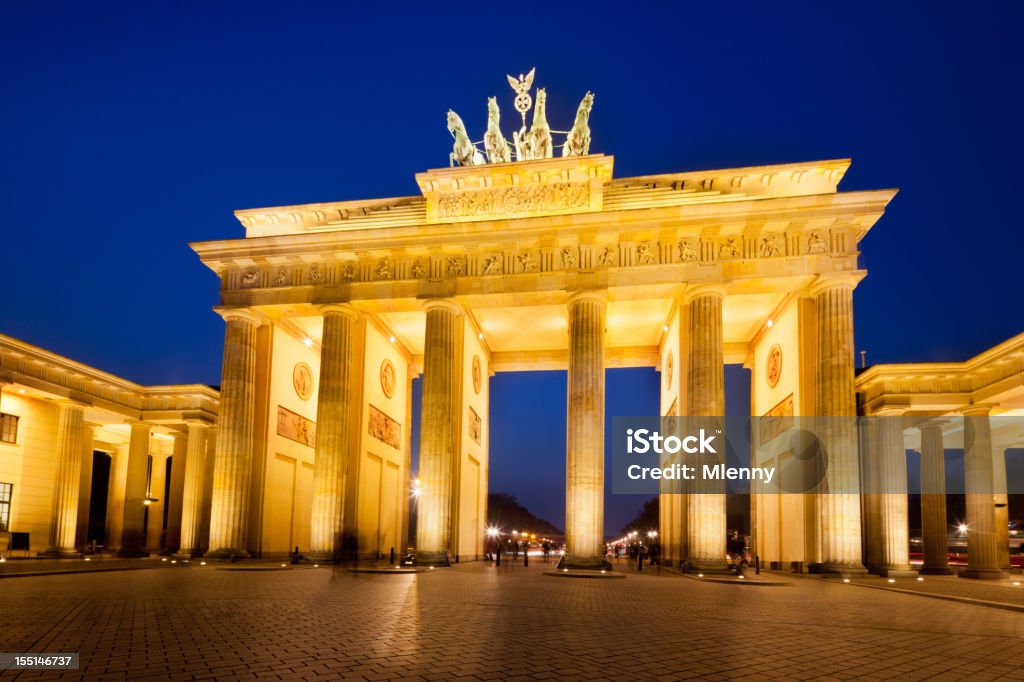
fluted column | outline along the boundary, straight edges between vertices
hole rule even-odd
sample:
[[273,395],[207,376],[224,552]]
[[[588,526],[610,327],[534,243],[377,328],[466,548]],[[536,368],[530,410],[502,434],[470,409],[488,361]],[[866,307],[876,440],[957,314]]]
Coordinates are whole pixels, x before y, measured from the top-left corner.
[[116,446],[112,456],[111,466],[108,486],[106,536],[105,545],[108,550],[119,550],[121,547],[123,524],[129,446],[125,444]]
[[246,545],[253,449],[255,406],[256,337],[260,320],[253,314],[244,310],[229,310],[222,313],[226,323],[218,422],[218,433],[214,466],[209,545],[210,550],[206,555],[212,558],[244,558],[249,556]]
[[75,557],[80,555],[75,546],[81,466],[84,410],[81,405],[70,402],[62,402],[60,406],[57,440],[57,457],[58,461],[49,529],[48,548],[40,555],[59,557]]
[[85,550],[91,539],[88,535],[90,515],[93,459],[95,428],[97,424],[83,422],[82,435],[81,466],[80,471],[76,537],[75,546],[81,550]]
[[175,434],[171,459],[171,467],[169,493],[168,498],[164,501],[167,511],[167,525],[163,553],[172,554],[177,553],[181,545],[181,527],[185,478],[185,470],[187,466],[187,444],[188,436],[187,432]]
[[883,576],[908,576],[915,573],[909,562],[909,528],[906,459],[903,430],[903,409],[884,409],[879,412],[878,436],[879,442],[878,480],[879,494],[881,563],[877,572]]
[[998,558],[998,566],[1005,570],[1012,568],[1009,551],[1009,518],[1007,476],[1005,449],[993,445],[993,497],[995,520],[995,539]]
[[[714,433],[716,429],[725,430],[722,420],[725,411],[724,392],[724,351],[722,317],[724,290],[718,287],[704,286],[688,291],[684,301],[688,307],[687,416],[697,417],[706,432]],[[692,483],[687,516],[688,564],[691,568],[705,571],[726,569],[726,505],[725,484],[724,480],[709,480],[702,478],[703,466],[725,463],[724,439],[718,439],[723,445],[716,454],[704,453],[694,455],[698,476]]]
[[947,520],[943,433],[941,424],[932,422],[919,426],[921,437],[921,462],[920,466],[923,563],[919,573],[933,575],[949,575],[953,572],[948,563],[948,525]]
[[854,380],[853,321],[853,292],[855,280],[848,276],[822,278],[810,291],[815,300],[817,328],[815,399],[818,437],[827,454],[827,488],[819,495],[822,571],[829,573],[863,573],[859,488],[860,470],[855,421],[856,411]]
[[181,503],[180,547],[176,556],[188,558],[201,554],[201,532],[204,476],[206,465],[206,455],[208,423],[200,421],[189,421],[187,425],[188,431],[187,435],[183,485]]
[[354,347],[357,311],[349,305],[331,305],[322,307],[323,327],[317,413],[317,431],[311,519],[310,558],[322,560],[336,560],[341,557],[343,528],[344,496],[347,470],[352,447]]
[[445,564],[450,550],[454,468],[456,460],[456,416],[455,395],[458,372],[456,366],[456,322],[460,312],[458,306],[450,300],[431,300],[426,303],[426,322],[422,392],[419,475],[421,493],[417,500],[417,536],[416,561],[420,564]]
[[143,422],[132,422],[126,469],[121,545],[118,555],[126,557],[136,557],[149,555],[146,549],[146,509],[150,448],[150,424]]
[[566,556],[563,566],[569,568],[601,568],[605,562],[603,502],[604,490],[604,425],[605,375],[604,352],[606,295],[602,292],[587,291],[574,294],[568,300],[569,342],[569,358],[567,392]]
[[879,416],[869,415],[859,419],[860,445],[862,464],[862,472],[861,481],[863,493],[861,497],[862,525],[864,536],[864,563],[870,571],[877,572],[883,563],[881,507],[879,464]]
[[1007,577],[1000,569],[996,542],[992,449],[988,406],[974,406],[963,411],[964,427],[964,460],[967,519],[968,567],[960,571],[960,577],[986,579],[998,579]]

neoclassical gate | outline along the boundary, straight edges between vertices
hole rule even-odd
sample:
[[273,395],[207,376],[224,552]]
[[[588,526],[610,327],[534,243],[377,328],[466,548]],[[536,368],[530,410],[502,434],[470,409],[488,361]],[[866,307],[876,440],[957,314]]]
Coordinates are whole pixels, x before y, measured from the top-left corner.
[[[858,242],[880,217],[895,190],[837,192],[848,159],[614,179],[612,157],[596,154],[430,170],[416,175],[420,196],[238,210],[247,238],[192,244],[200,259],[222,279],[220,313],[227,321],[210,543],[215,554],[280,554],[297,545],[322,557],[384,553],[406,542],[410,504],[418,505],[417,554],[433,562],[446,553],[468,560],[483,555],[488,463],[488,378],[495,372],[567,368],[567,541],[570,566],[595,566],[603,553],[604,369],[655,365],[661,372],[661,406],[665,415],[721,415],[724,410],[723,365],[740,362],[752,370],[751,414],[855,415],[852,293],[865,271],[858,266]],[[860,504],[856,493],[760,500],[757,527],[768,561],[801,561],[839,570],[861,564]],[[666,560],[700,565],[721,562],[725,541],[725,495],[665,495],[661,507],[661,533]],[[422,374],[423,403],[418,487],[410,479],[411,379]],[[858,476],[857,440],[837,434],[829,476]]]

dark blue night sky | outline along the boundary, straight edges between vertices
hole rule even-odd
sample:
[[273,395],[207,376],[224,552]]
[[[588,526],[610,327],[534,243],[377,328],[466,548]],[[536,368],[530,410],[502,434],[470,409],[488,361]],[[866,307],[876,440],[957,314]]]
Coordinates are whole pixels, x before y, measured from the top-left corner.
[[[505,74],[537,67],[537,85],[548,88],[549,120],[568,124],[584,91],[595,91],[592,151],[616,155],[616,176],[848,157],[854,161],[841,189],[902,188],[887,213],[861,245],[868,276],[855,293],[857,343],[871,362],[961,360],[1024,330],[1020,278],[1022,244],[1017,173],[1024,149],[1020,132],[1023,3],[650,3],[436,4],[359,3],[355,10],[342,3],[63,3],[8,1],[0,7],[0,197],[2,208],[0,331],[143,383],[219,382],[223,322],[210,310],[217,300],[217,280],[187,247],[188,241],[242,237],[233,208],[416,194],[413,173],[447,164],[446,110],[454,107],[477,137],[482,133],[488,96],[509,97]],[[537,513],[561,524],[564,504],[564,373],[497,376],[493,384],[492,488],[515,493]],[[657,378],[653,370],[609,371],[608,414],[656,413]],[[607,531],[617,532],[643,499],[608,499]],[[733,371],[727,386],[730,410],[744,410],[746,398]]]

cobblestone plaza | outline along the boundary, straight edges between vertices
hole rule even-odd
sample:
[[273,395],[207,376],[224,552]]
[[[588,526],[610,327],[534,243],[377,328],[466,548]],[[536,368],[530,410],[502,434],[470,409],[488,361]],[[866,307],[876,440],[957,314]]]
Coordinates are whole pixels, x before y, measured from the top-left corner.
[[[4,673],[4,679],[190,680],[195,679],[505,679],[890,679],[1024,679],[1019,650],[1024,624],[1021,612],[952,602],[815,579],[787,579],[778,587],[708,583],[675,575],[627,572],[626,580],[563,580],[541,574],[548,566],[539,560],[527,568],[506,563],[499,569],[482,561],[415,575],[354,574],[343,569],[297,567],[277,570],[234,570],[205,566],[0,580],[0,597],[7,623],[0,633],[0,650],[81,652],[80,671]],[[979,589],[1004,590],[993,598],[1020,599],[1013,587],[975,584]]]

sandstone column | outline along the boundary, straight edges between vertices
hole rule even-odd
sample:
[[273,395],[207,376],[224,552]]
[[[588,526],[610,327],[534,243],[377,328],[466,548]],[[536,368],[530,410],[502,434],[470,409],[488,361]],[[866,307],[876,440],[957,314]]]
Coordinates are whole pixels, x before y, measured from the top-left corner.
[[57,440],[57,455],[58,461],[49,529],[48,548],[40,555],[65,558],[81,556],[75,547],[82,452],[84,410],[82,405],[71,402],[61,402],[60,407]]
[[995,539],[998,556],[998,566],[1004,570],[1012,568],[1009,552],[1009,516],[1007,478],[1005,448],[993,445],[993,496],[995,519]]
[[876,491],[879,495],[881,561],[877,572],[883,576],[909,576],[915,574],[909,562],[909,531],[906,459],[903,432],[903,409],[896,408],[879,410],[878,437],[879,454],[877,480],[879,487]]
[[996,541],[992,451],[989,415],[989,408],[985,406],[973,406],[962,411],[964,422],[964,460],[968,534],[968,567],[960,571],[960,577],[987,579],[999,579],[1007,577],[1000,569]]
[[109,550],[119,550],[121,546],[122,535],[129,446],[125,444],[116,446],[112,456],[108,492],[105,547]]
[[126,469],[121,545],[119,555],[123,557],[134,557],[147,556],[146,543],[146,518],[145,509],[146,505],[150,451],[150,424],[143,422],[132,422]]
[[864,563],[871,572],[877,572],[883,564],[881,505],[879,466],[879,416],[869,415],[860,418],[859,423],[862,470],[861,483],[864,491],[861,497],[862,521],[864,537]]
[[185,478],[185,470],[187,466],[187,440],[188,436],[187,432],[175,434],[174,438],[171,462],[170,486],[168,499],[164,501],[167,511],[167,525],[164,549],[164,553],[171,554],[177,553],[181,545],[181,527]]
[[953,572],[948,563],[948,526],[947,521],[943,434],[941,424],[933,422],[918,426],[921,436],[921,465],[920,463],[923,565],[919,572],[928,575],[951,575]]
[[354,336],[358,314],[350,305],[332,305],[322,307],[323,327],[317,413],[317,425],[309,557],[323,561],[340,559],[342,551],[344,497],[347,470],[352,446],[353,408]]
[[80,471],[76,537],[75,546],[84,550],[92,539],[88,537],[91,500],[94,436],[96,424],[83,422],[82,436],[81,466]]
[[569,358],[567,392],[567,427],[566,552],[563,568],[600,569],[605,563],[603,503],[604,489],[604,428],[605,372],[604,358],[606,297],[604,292],[588,291],[573,294],[568,301],[569,341]]
[[450,549],[454,470],[456,459],[456,411],[455,400],[458,372],[456,366],[456,335],[459,327],[456,323],[461,310],[453,301],[439,299],[426,302],[426,323],[422,395],[419,474],[422,493],[414,502],[418,504],[416,562],[420,564],[447,564]]
[[255,411],[256,334],[260,321],[253,313],[245,310],[229,310],[222,313],[226,324],[217,438],[214,467],[208,556],[212,558],[244,558],[249,556],[246,546],[247,523],[249,507]]
[[851,275],[823,277],[810,289],[815,301],[817,322],[815,395],[817,434],[827,456],[827,484],[819,495],[822,572],[844,574],[863,573],[859,484],[860,472],[855,420],[856,412],[854,381],[853,322],[853,290],[856,282]]
[[[701,286],[687,292],[684,301],[688,307],[687,416],[692,418],[689,423],[698,424],[708,433],[714,433],[716,429],[724,430],[724,352],[722,318],[724,290],[719,287]],[[688,566],[697,570],[726,570],[726,505],[725,484],[724,480],[707,480],[703,478],[703,466],[725,463],[725,438],[717,438],[716,442],[722,445],[715,454],[705,453],[694,455],[693,460],[697,467],[697,480],[691,481],[693,494],[688,496]]]
[[201,530],[204,476],[206,465],[206,446],[208,423],[200,421],[188,421],[187,426],[188,430],[186,448],[183,488],[181,502],[181,518],[180,545],[176,557],[189,558],[201,554]]

